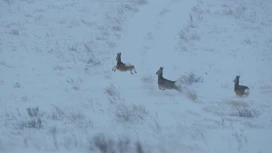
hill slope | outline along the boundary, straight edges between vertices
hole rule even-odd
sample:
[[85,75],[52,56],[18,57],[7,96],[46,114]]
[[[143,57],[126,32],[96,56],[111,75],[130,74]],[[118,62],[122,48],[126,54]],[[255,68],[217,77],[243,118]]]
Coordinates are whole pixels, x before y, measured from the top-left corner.
[[[271,106],[272,90],[272,73],[268,70],[271,64],[272,20],[271,1],[221,1],[211,0],[207,1],[197,0],[192,1],[174,0],[157,1],[153,0],[117,1],[73,0],[59,1],[26,0],[18,1],[6,0],[0,2],[0,73],[0,118],[1,122],[0,152],[111,152],[166,152],[202,152],[257,152],[268,153],[271,149],[272,110]],[[184,90],[183,94],[175,91],[158,89],[156,72],[160,66],[164,66],[164,77],[171,80],[179,80]],[[112,67],[116,64],[115,57],[118,52],[122,52],[122,61],[134,64],[138,73],[132,75],[128,72],[111,71]],[[236,75],[241,75],[240,83],[250,87],[250,97],[236,97],[233,90],[234,85],[233,80]]]

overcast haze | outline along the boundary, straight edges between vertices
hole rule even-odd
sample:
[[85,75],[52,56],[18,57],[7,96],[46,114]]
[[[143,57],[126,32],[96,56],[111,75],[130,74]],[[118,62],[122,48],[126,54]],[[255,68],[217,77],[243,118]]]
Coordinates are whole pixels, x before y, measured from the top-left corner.
[[[100,1],[95,0],[0,0],[0,152],[7,153],[39,152],[74,153],[233,153],[270,153],[272,149],[272,74],[271,70],[272,60],[272,1],[268,0],[134,0],[127,1],[115,0]],[[158,90],[156,71],[164,66],[164,78],[178,82],[183,88],[183,93],[172,90]],[[129,72],[111,71],[116,64],[115,58],[118,52],[122,52],[122,62],[135,65],[137,73],[133,75]],[[246,97],[237,97],[234,92],[234,80],[236,75],[240,75],[240,84],[250,87],[250,95]]]

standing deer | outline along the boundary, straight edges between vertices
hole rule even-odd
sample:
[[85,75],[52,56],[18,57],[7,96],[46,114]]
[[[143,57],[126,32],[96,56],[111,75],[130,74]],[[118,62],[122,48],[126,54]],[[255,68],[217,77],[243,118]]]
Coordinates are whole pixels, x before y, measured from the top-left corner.
[[121,61],[121,53],[117,53],[117,57],[116,58],[117,62],[116,67],[115,65],[112,69],[112,71],[114,71],[115,73],[116,69],[120,71],[130,71],[132,75],[133,73],[133,69],[135,74],[136,73],[137,73],[135,69],[135,66],[130,64],[126,64]]
[[235,92],[237,96],[249,95],[249,88],[248,87],[243,85],[239,85],[239,80],[240,76],[236,76],[235,80],[234,81],[235,85],[234,83],[234,92]]
[[182,88],[176,85],[176,81],[166,80],[168,79],[163,78],[163,67],[160,67],[158,71],[156,73],[158,76],[158,86],[160,90],[170,89],[174,89],[178,91],[179,92],[183,91],[182,90]]

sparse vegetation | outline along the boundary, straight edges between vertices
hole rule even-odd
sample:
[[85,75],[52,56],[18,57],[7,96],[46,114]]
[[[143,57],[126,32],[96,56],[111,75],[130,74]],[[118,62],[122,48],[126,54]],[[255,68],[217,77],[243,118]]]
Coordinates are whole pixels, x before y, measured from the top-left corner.
[[10,34],[17,36],[19,35],[19,30],[15,29],[12,29],[10,32]]
[[233,107],[235,108],[235,112],[231,115],[240,117],[251,118],[256,117],[258,113],[257,112],[256,110],[245,107]]
[[43,123],[42,122],[41,117],[43,117],[44,113],[42,113],[39,111],[39,107],[34,107],[36,108],[27,108],[26,110],[29,117],[25,120],[27,121],[23,121],[19,124],[19,128],[21,129],[26,128],[34,128],[39,129],[43,127]]
[[179,37],[183,43],[184,42],[196,41],[200,40],[200,36],[196,33],[192,33],[186,32],[182,30],[181,32],[180,30]]
[[153,76],[151,75],[147,76],[146,76],[142,78],[142,82],[146,84],[153,84],[154,82],[155,81]]
[[[268,133],[271,129],[271,95],[272,91],[271,74],[266,68],[271,63],[272,31],[271,9],[267,2],[253,0],[245,1],[213,1],[197,0],[190,2],[179,0],[158,1],[154,0],[86,0],[82,1],[70,0],[59,1],[49,0],[44,1],[34,0],[2,0],[0,4],[0,37],[0,69],[1,73],[0,88],[0,152],[79,152],[102,153],[153,153],[198,152],[267,152],[271,150],[269,144],[271,139]],[[126,59],[133,60],[140,72],[132,76],[121,73],[112,73],[111,68],[116,62],[114,56],[115,52],[126,52]],[[177,80],[176,75],[182,74],[179,80],[175,82],[180,92],[158,89],[158,82],[154,69],[157,65],[170,68],[165,74],[166,78]],[[253,88],[249,97],[236,97],[233,91],[231,72],[249,76],[246,81]]]
[[197,74],[191,73],[187,75],[183,75],[177,80],[181,83],[187,85],[191,85],[195,83],[201,83],[203,82],[203,78],[199,76],[195,75]]
[[64,117],[65,113],[63,112],[64,111],[59,108],[60,107],[54,106],[54,109],[51,110],[53,110],[50,116],[49,115],[50,119],[57,120],[62,120]]
[[19,126],[19,128],[23,129],[24,128],[34,128],[39,129],[43,127],[42,124],[42,122],[40,118],[33,118],[31,119],[26,121],[22,121],[22,122]]
[[128,106],[124,104],[120,103],[122,104],[118,104],[116,108],[116,114],[117,120],[121,122],[134,123],[138,123],[144,120],[148,113],[144,106],[138,105],[134,105]]
[[121,101],[121,97],[119,92],[114,85],[110,84],[112,85],[110,85],[106,88],[105,88],[104,92],[107,96],[110,103],[112,103],[112,104],[117,102],[120,101]]
[[154,89],[155,87],[155,78],[151,75],[147,75],[143,77],[142,80],[141,80],[144,87],[145,88],[150,89]]
[[139,5],[144,5],[148,3],[148,0],[135,0],[135,2]]
[[99,135],[95,135],[90,141],[90,145],[89,148],[91,152],[98,153],[96,152],[103,153],[146,153],[145,149],[142,143],[138,141],[134,142],[128,138],[125,137],[117,139],[112,139],[106,136],[104,135],[106,134],[97,134]]

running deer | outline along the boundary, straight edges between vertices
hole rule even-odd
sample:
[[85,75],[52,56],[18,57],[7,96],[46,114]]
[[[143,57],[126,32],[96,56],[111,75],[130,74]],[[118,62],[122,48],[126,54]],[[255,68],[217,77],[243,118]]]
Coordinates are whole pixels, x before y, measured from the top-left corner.
[[166,80],[168,79],[163,78],[163,67],[160,67],[158,71],[156,73],[158,76],[158,86],[160,90],[170,89],[174,89],[178,91],[179,92],[183,91],[182,90],[181,87],[180,87],[176,85],[176,81]]
[[115,65],[112,69],[112,71],[114,71],[115,73],[116,69],[120,71],[130,71],[132,75],[134,70],[134,73],[137,73],[135,69],[135,66],[130,64],[126,64],[121,61],[121,53],[117,53],[117,57],[116,58],[117,62],[116,67]]
[[236,76],[235,80],[234,81],[235,85],[234,83],[234,92],[235,92],[237,96],[249,95],[249,88],[248,87],[243,85],[239,85],[239,80],[240,76]]

